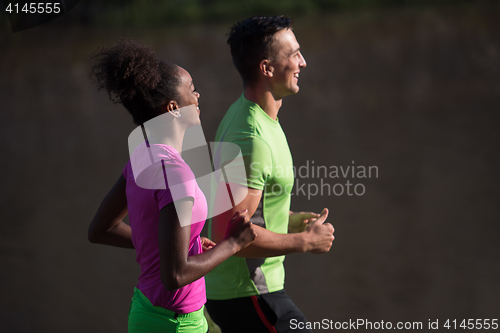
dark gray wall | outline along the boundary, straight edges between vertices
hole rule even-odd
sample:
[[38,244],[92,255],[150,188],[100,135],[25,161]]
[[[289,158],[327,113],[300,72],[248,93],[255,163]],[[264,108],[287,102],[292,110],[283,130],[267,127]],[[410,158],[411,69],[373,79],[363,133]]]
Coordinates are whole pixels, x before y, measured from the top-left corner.
[[[366,188],[363,195],[294,195],[291,209],[320,211],[324,207],[330,208],[330,222],[336,227],[336,239],[330,253],[290,255],[286,261],[286,289],[311,322],[326,318],[338,321],[361,318],[376,321],[422,321],[426,326],[428,319],[496,318],[500,304],[499,235],[500,159],[497,154],[499,141],[500,73],[500,8],[496,5],[409,9],[348,13],[331,16],[303,18],[295,22],[295,31],[308,65],[301,73],[299,94],[285,99],[279,117],[288,138],[296,168],[307,163],[326,166],[377,166],[378,178],[310,178],[297,180],[314,190],[314,184],[361,183]],[[89,244],[86,238],[87,227],[102,198],[116,180],[128,158],[127,138],[134,125],[124,109],[111,103],[105,92],[98,92],[88,78],[91,63],[87,52],[96,46],[128,35],[153,44],[160,55],[170,58],[191,72],[200,93],[201,118],[207,139],[211,140],[226,109],[241,94],[241,84],[223,37],[229,24],[142,30],[105,30],[47,25],[12,35],[6,25],[0,35],[1,162],[0,282],[4,288],[0,300],[0,332],[125,332],[129,303],[139,272],[133,251]]]

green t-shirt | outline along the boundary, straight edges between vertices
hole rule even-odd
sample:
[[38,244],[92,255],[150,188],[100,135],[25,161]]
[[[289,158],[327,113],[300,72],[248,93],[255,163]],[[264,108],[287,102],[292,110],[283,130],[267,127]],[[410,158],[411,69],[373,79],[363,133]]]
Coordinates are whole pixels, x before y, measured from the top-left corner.
[[[221,122],[216,135],[215,142],[229,142],[237,144],[241,150],[246,172],[246,179],[236,180],[232,179],[231,182],[236,182],[263,191],[259,206],[251,219],[253,223],[276,233],[287,233],[291,193],[294,181],[293,164],[291,155],[285,135],[279,123],[268,116],[259,105],[246,99],[243,95],[231,106]],[[259,259],[243,258],[232,256],[213,270],[206,276],[207,298],[217,300],[237,298],[278,291],[284,289],[284,268],[283,263],[285,256],[281,256]],[[224,161],[224,151],[222,151],[220,160]],[[209,220],[209,234],[213,222]]]

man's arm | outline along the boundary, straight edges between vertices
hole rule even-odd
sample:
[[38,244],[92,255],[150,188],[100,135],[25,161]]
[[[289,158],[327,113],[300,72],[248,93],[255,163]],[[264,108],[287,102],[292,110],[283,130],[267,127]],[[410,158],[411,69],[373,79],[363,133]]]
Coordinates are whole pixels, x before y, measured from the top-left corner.
[[[332,225],[328,223],[323,224],[328,214],[328,210],[325,209],[323,213],[317,220],[310,224],[304,232],[299,233],[281,234],[275,233],[264,228],[254,225],[252,227],[257,235],[256,240],[247,247],[240,251],[235,255],[240,257],[257,258],[261,258],[277,256],[293,253],[307,252],[318,253],[328,252],[332,244],[334,238],[333,234],[334,230]],[[212,218],[212,239],[217,243],[223,239],[228,220],[237,212],[246,209],[249,218],[255,213],[262,195],[262,191],[250,188],[248,188],[248,192],[245,198],[238,204],[228,211]],[[223,197],[224,186],[219,186],[216,199]],[[231,188],[236,187],[231,184]]]

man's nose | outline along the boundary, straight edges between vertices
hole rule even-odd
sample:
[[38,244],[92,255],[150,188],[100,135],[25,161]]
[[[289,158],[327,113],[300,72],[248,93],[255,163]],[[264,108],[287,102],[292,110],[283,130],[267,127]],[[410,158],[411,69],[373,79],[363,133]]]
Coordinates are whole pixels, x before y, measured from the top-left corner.
[[299,52],[300,56],[299,68],[300,67],[306,67],[307,65],[306,61],[304,57],[301,52]]

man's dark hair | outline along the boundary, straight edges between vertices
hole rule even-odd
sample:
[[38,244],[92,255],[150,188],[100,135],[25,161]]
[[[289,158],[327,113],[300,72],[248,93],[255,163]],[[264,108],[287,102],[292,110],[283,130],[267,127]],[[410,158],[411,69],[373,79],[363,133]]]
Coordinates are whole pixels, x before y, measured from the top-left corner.
[[290,18],[283,16],[270,17],[260,16],[250,18],[236,24],[232,27],[228,33],[229,37],[227,42],[230,46],[233,63],[240,74],[243,80],[245,86],[250,83],[253,83],[257,77],[257,69],[260,61],[271,56],[274,35],[281,30],[290,28],[292,23]]

